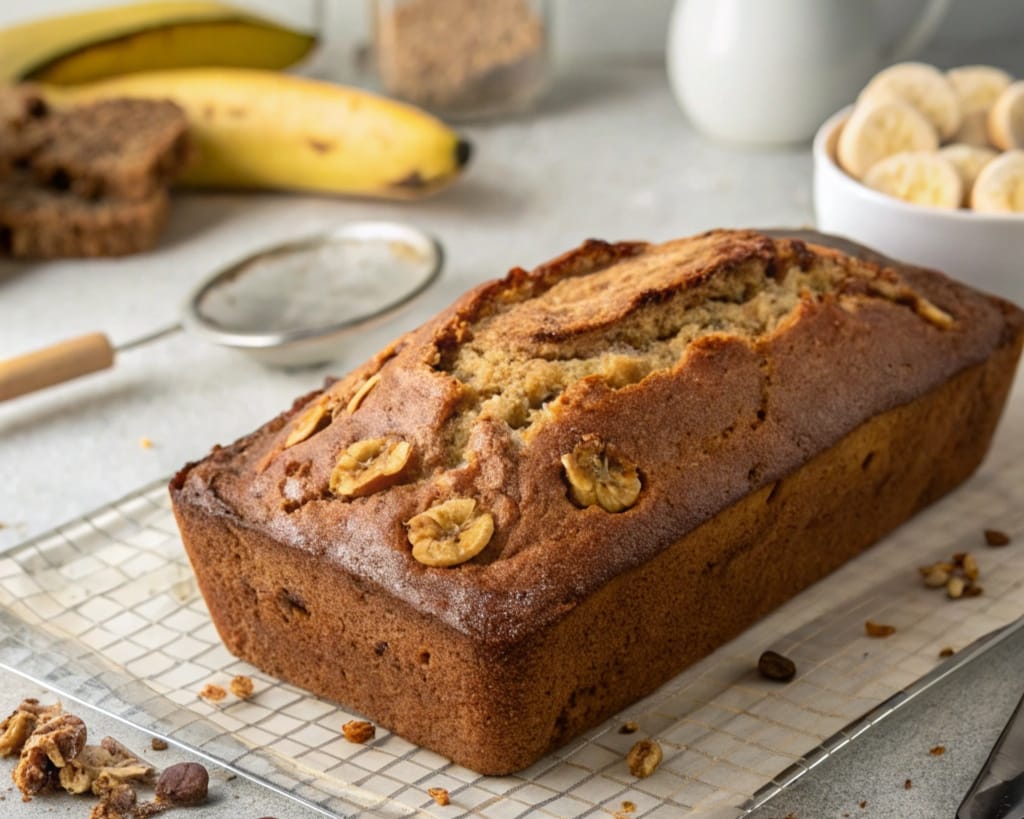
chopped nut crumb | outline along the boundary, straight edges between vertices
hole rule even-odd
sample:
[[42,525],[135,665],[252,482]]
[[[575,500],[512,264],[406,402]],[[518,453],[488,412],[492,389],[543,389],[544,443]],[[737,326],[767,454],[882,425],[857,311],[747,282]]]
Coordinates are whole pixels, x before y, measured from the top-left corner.
[[946,749],[941,745],[937,745],[929,750],[929,754],[936,756],[940,756],[944,754]]
[[881,624],[869,620],[865,622],[865,631],[867,636],[875,638],[885,638],[891,635],[896,631],[895,627],[891,625]]
[[904,789],[909,791],[912,787],[912,780],[909,778],[907,778],[904,783]]
[[153,448],[153,442],[150,438],[146,437],[141,437],[139,441],[141,448],[148,450]]
[[161,738],[153,737],[151,740],[151,746],[152,750],[157,751],[161,751],[165,750],[169,747],[167,742]]
[[634,813],[636,810],[636,806],[634,802],[627,800],[623,800],[621,807],[621,812],[627,814]]
[[253,681],[249,676],[239,675],[233,678],[229,684],[230,692],[240,699],[247,699],[252,696],[254,689],[254,685]]
[[947,658],[954,655],[955,651],[952,647],[943,647],[939,652],[939,658]]
[[445,788],[439,787],[433,787],[428,789],[428,793],[437,805],[442,806],[446,806],[450,804],[449,792]]
[[992,529],[984,529],[984,535],[987,545],[997,547],[1008,545],[1012,539],[1003,531]]
[[225,699],[227,694],[224,688],[218,685],[210,683],[206,685],[199,693],[200,697],[211,702],[219,702]]
[[362,744],[371,740],[375,737],[375,727],[371,722],[360,720],[352,720],[343,724],[342,729],[345,739],[353,743]]
[[627,721],[620,726],[619,731],[620,734],[631,734],[636,732],[639,728],[638,722],[633,721]]
[[654,739],[643,739],[634,744],[627,755],[627,764],[632,775],[642,779],[652,775],[662,761],[663,753],[660,745]]
[[175,805],[191,806],[200,804],[207,799],[209,776],[207,770],[201,764],[192,762],[176,763],[169,767],[161,774],[156,784],[156,795],[158,800],[163,800]]
[[860,809],[864,809],[866,808],[868,803],[867,800],[862,800],[859,804]]

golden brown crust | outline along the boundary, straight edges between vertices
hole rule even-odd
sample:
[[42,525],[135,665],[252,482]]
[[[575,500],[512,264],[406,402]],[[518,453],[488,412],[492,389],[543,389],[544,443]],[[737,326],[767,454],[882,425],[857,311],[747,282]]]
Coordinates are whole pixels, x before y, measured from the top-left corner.
[[[284,451],[294,411],[180,475],[174,489],[176,503],[203,506],[339,568],[474,638],[499,645],[516,641],[552,622],[613,577],[645,562],[728,505],[791,472],[871,417],[906,403],[988,357],[1021,327],[1021,312],[931,272],[860,262],[821,246],[747,231],[714,231],[660,246],[592,242],[530,273],[516,269],[503,281],[484,284],[330,389],[345,403],[374,372],[381,378],[354,413],[336,412],[330,426]],[[599,344],[649,356],[665,321],[708,295],[746,310],[769,285],[786,298],[762,330],[702,329],[683,345],[679,361],[619,381],[594,374],[564,385],[517,428],[504,417],[488,416],[479,388],[460,375],[460,362],[473,346],[522,353],[523,361],[561,366],[599,355]],[[472,497],[494,517],[495,533],[479,556],[455,568],[428,568],[413,559],[405,523],[429,507],[452,497]],[[574,505],[564,480],[560,458],[588,434],[600,436],[638,467],[644,487],[634,506],[618,514]],[[333,497],[328,484],[339,452],[367,437],[409,441],[417,456],[400,483],[364,498]],[[804,276],[821,291],[785,294],[777,282]],[[954,320],[950,327],[936,326],[915,305],[933,305]]]

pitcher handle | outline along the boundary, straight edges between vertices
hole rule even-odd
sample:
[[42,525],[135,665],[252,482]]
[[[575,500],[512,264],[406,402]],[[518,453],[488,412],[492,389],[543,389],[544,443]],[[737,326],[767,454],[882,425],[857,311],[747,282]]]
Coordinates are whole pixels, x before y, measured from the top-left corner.
[[948,12],[953,0],[928,0],[915,22],[901,39],[896,41],[887,51],[884,58],[886,63],[901,62],[911,58],[922,49],[933,36]]

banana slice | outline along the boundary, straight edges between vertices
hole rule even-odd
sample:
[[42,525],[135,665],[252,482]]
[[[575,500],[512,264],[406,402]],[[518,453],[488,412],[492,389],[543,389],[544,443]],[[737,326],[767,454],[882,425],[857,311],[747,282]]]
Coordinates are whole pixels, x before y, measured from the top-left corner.
[[890,101],[895,97],[918,110],[933,124],[942,139],[949,139],[959,128],[961,121],[961,110],[957,94],[952,84],[940,70],[924,63],[908,62],[893,65],[876,74],[861,93],[858,101]]
[[972,65],[951,69],[945,74],[957,94],[962,113],[988,111],[1000,95],[1013,81],[1012,76],[1001,69],[992,66]]
[[973,186],[971,197],[971,205],[975,211],[993,213],[1024,213],[1024,150],[1012,150],[999,155],[983,168]]
[[859,104],[843,127],[837,146],[837,158],[843,169],[856,178],[861,179],[874,164],[888,156],[901,152],[934,151],[938,148],[938,137],[935,129],[925,117],[912,107],[901,102],[889,101],[863,105]]
[[904,152],[889,156],[872,166],[863,179],[864,184],[873,189],[911,203],[946,209],[957,209],[962,201],[963,187],[960,176],[951,161],[933,152]]
[[1024,80],[1009,85],[996,100],[988,113],[988,129],[989,137],[993,145],[1004,150],[1024,148]]
[[999,154],[990,148],[985,148],[967,144],[957,143],[940,148],[939,154],[951,162],[960,176],[963,188],[963,198],[961,204],[967,206],[974,183],[982,168],[995,158]]

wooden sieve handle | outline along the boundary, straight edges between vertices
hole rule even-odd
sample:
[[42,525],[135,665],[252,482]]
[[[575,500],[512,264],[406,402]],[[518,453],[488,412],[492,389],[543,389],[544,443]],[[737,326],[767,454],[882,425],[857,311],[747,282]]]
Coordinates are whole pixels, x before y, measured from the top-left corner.
[[6,400],[73,379],[83,375],[111,367],[114,362],[114,349],[108,337],[102,333],[90,333],[0,362],[0,401]]

